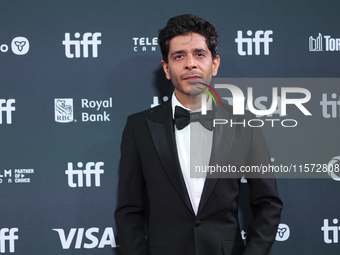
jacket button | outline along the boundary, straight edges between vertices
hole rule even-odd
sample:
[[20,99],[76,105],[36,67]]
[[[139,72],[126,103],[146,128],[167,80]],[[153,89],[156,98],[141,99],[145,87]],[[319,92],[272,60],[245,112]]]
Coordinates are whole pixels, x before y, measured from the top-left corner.
[[201,223],[200,220],[196,220],[195,223],[196,228],[197,227],[200,226]]

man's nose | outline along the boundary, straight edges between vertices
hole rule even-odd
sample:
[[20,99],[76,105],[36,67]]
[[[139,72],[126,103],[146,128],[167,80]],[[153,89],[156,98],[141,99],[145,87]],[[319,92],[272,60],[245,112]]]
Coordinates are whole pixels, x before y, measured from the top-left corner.
[[195,59],[193,55],[189,54],[187,57],[187,60],[185,64],[185,68],[189,70],[197,68],[197,64]]

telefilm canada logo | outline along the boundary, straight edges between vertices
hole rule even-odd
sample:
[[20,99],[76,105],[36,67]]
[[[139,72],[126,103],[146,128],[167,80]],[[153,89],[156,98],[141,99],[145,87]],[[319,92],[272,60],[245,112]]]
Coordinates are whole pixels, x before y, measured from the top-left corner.
[[[280,109],[280,116],[287,116],[287,105],[294,105],[306,116],[310,116],[312,115],[303,104],[307,103],[311,98],[311,94],[309,90],[299,87],[281,87],[281,96],[278,95],[278,87],[272,87],[272,102],[269,109],[257,109],[255,106],[252,87],[247,87],[247,99],[241,89],[234,85],[230,84],[215,84],[214,88],[207,84],[199,83],[207,87],[207,89],[200,87],[196,87],[207,93],[202,94],[202,115],[207,115],[207,96],[209,95],[212,99],[215,105],[217,105],[217,101],[213,95],[209,90],[213,91],[218,99],[219,102],[222,106],[222,100],[216,89],[227,89],[232,94],[233,114],[236,115],[245,115],[245,106],[244,102],[246,101],[246,108],[252,113],[257,116],[267,116],[277,112],[277,109]],[[268,123],[272,128],[279,124],[283,127],[296,127],[299,122],[295,119],[278,119],[270,118],[262,119],[256,118],[258,119],[243,120],[243,122],[235,122],[231,119],[213,119],[213,127],[220,125],[228,125],[232,126],[239,125],[253,127],[261,127]],[[298,94],[303,96],[299,98],[290,98],[288,94]]]
[[158,37],[134,37],[132,38],[133,42],[133,51],[136,52],[146,52],[150,51],[155,52],[157,48],[158,42]]
[[3,170],[4,171],[0,170],[0,184],[8,182],[7,183],[25,184],[30,183],[31,183],[31,176],[35,174],[35,170],[33,169],[5,169]]
[[320,32],[315,38],[312,36],[309,37],[309,51],[313,52],[332,51],[330,52],[336,51],[340,51],[340,38],[334,38],[330,35],[322,35]]
[[4,53],[8,53],[10,47],[12,51],[15,55],[23,55],[27,54],[30,48],[30,44],[28,39],[26,37],[18,36],[20,37],[15,37],[11,42],[10,46],[9,48],[8,44],[1,44],[0,47],[0,52]]

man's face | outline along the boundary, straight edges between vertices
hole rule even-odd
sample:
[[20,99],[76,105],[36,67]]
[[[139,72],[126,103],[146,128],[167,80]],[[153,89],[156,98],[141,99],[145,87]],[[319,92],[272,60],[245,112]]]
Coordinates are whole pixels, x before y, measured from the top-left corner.
[[196,33],[191,33],[189,34],[177,36],[171,39],[169,44],[168,63],[162,62],[163,68],[167,79],[171,79],[175,89],[175,94],[178,99],[190,96],[194,96],[199,94],[203,91],[196,87],[205,87],[199,83],[205,83],[210,84],[211,78],[217,74],[218,68],[220,63],[220,59],[218,55],[213,61],[210,50],[209,50],[204,36]]

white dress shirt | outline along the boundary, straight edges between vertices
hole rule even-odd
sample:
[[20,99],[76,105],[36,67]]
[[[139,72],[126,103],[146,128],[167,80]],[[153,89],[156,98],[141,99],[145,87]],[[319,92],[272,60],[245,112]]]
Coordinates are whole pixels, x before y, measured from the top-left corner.
[[[183,176],[190,199],[195,215],[197,213],[205,181],[205,173],[199,178],[192,178],[190,172],[195,170],[195,166],[208,166],[209,163],[212,145],[213,132],[205,128],[198,122],[193,122],[179,131],[176,126],[174,127],[175,131],[176,143],[179,160]],[[191,112],[191,110],[183,106],[177,99],[174,92],[172,98],[172,109],[173,117],[174,119],[175,106],[179,106]],[[207,108],[208,110],[212,109],[212,102],[210,96],[207,102]],[[195,111],[201,111],[199,109]]]

